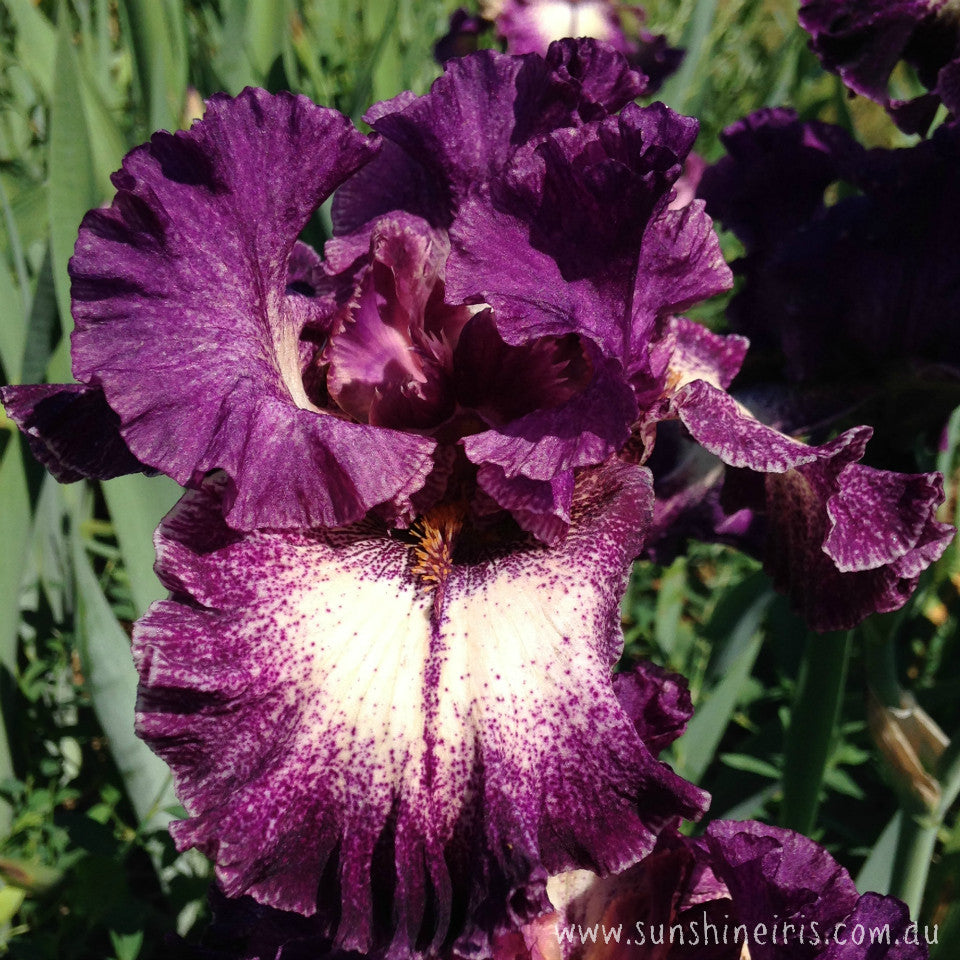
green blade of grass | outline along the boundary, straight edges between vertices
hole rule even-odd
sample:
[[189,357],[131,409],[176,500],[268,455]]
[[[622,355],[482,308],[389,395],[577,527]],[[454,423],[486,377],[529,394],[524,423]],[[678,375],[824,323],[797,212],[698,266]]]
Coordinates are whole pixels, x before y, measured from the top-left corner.
[[679,774],[695,783],[700,781],[712,760],[748,681],[761,646],[763,637],[759,629],[763,616],[774,597],[772,591],[766,590],[759,594],[745,610],[731,632],[731,642],[739,652],[728,665],[722,678],[710,692],[696,705],[697,709],[685,732],[673,746],[673,764]]
[[857,889],[862,893],[870,891],[886,895],[890,891],[896,853],[902,828],[904,814],[899,810],[887,824],[873,847],[856,878]]
[[[84,667],[86,685],[99,721],[108,738],[111,751],[132,804],[140,820],[157,823],[166,819],[157,810],[176,803],[169,774],[165,766],[134,733],[133,719],[136,699],[137,675],[130,654],[129,639],[114,616],[89,560],[79,533],[72,536],[72,551],[77,587],[77,635]],[[88,511],[80,508],[73,528],[78,531],[82,525],[80,521]]]
[[[98,198],[93,159],[80,90],[81,81],[65,4],[61,9],[50,123],[48,198],[54,284],[63,340],[67,339],[72,328],[70,305],[70,284],[67,265],[75,244],[79,223],[86,211],[97,204]],[[59,370],[50,374],[59,379],[69,372]]]
[[129,580],[131,592],[138,615],[142,615],[152,601],[167,595],[153,570],[154,560],[153,533],[162,517],[175,503],[181,491],[175,482],[166,477],[147,477],[141,474],[132,474],[105,482],[102,486]]
[[696,0],[690,19],[685,26],[679,46],[685,50],[684,60],[677,72],[665,82],[657,98],[681,113],[695,112],[695,103],[703,94],[702,64],[709,51],[709,37],[716,16],[717,0]]
[[24,65],[45,95],[49,98],[53,90],[53,75],[57,52],[57,42],[56,31],[50,22],[40,11],[32,0],[4,0],[4,4],[13,22],[16,32],[16,49],[20,63]]
[[836,734],[846,682],[847,665],[851,646],[851,634],[845,631],[821,635],[809,634],[791,711],[790,722],[786,737],[783,779],[783,800],[781,808],[781,825],[808,835],[815,825],[825,771]]
[[146,124],[151,131],[160,129],[175,130],[179,128],[187,81],[185,49],[186,45],[181,5],[163,0],[125,0],[123,5],[127,20],[137,73],[144,102],[147,106]]
[[[0,670],[4,674],[0,681],[0,692],[12,689],[16,675],[20,617],[20,593],[29,546],[31,526],[29,498],[20,438],[14,436],[6,444],[0,463],[0,534],[6,562],[0,564]],[[14,773],[5,724],[0,714],[0,779],[12,777]],[[6,804],[0,804],[0,836],[5,836],[10,824],[10,811]]]
[[251,63],[262,78],[266,77],[273,63],[281,53],[284,38],[288,31],[289,20],[291,12],[287,0],[248,0],[244,27],[245,45]]

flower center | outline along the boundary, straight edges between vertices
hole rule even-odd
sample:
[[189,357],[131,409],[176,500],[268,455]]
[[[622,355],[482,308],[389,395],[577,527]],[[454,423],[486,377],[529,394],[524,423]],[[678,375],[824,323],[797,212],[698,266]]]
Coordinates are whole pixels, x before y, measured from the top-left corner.
[[415,523],[411,531],[417,539],[413,549],[414,563],[412,571],[429,589],[441,587],[448,577],[453,567],[453,553],[456,540],[462,529],[467,506],[462,502],[440,504],[430,510]]

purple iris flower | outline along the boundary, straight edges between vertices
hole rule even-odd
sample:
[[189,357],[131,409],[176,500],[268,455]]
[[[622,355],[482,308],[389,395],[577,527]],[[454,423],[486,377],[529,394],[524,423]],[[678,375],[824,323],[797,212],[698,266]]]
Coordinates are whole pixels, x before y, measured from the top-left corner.
[[[862,455],[862,432],[814,449],[760,424],[725,392],[744,355],[744,339],[718,337],[676,314],[731,283],[702,200],[675,209],[675,192],[697,125],[658,104],[642,109],[631,102],[644,83],[617,52],[591,40],[553,44],[546,58],[483,53],[453,62],[425,97],[404,94],[369,111],[370,137],[304,98],[247,90],[235,99],[215,96],[190,132],[156,135],[124,160],[112,206],[86,215],[73,259],[74,371],[80,385],[4,388],[3,401],[49,467],[63,479],[109,476],[140,467],[166,473],[189,489],[157,533],[158,573],[171,592],[136,625],[133,650],[141,678],[137,729],[171,767],[189,818],[172,827],[178,844],[207,852],[229,897],[248,894],[267,907],[313,916],[336,948],[389,953],[483,952],[499,930],[543,913],[548,875],[578,868],[616,872],[650,850],[667,823],[701,814],[707,797],[654,758],[648,734],[609,676],[622,647],[619,606],[630,564],[641,548],[654,506],[648,458],[661,422],[675,418],[703,446],[732,465],[778,476],[835,467],[841,479],[804,502],[825,525],[818,534],[831,571],[901,563],[895,574],[907,583],[947,540],[932,520],[936,482],[907,487],[897,503],[865,484],[876,508],[864,534],[841,512],[844,470]],[[321,258],[297,239],[316,207],[333,191],[334,234]],[[872,548],[892,526],[901,536],[882,550]]]
[[[941,103],[956,117],[960,106],[960,23],[954,3],[945,0],[807,0],[800,7],[799,22],[811,35],[810,45],[826,68],[838,74],[850,89],[883,105],[901,129],[909,133],[925,133]],[[901,61],[912,67],[928,92],[909,101],[891,98],[889,88],[891,75]]]
[[[697,840],[664,832],[652,854],[620,875],[590,880],[581,874],[553,879],[552,892],[559,908],[551,933],[565,935],[564,957],[574,960],[653,960],[817,960],[922,960],[928,954],[924,932],[911,922],[905,905],[895,898],[869,893],[860,895],[846,870],[839,866],[822,847],[800,834],[752,821],[741,822],[717,820]],[[608,933],[607,942],[581,942],[580,932],[597,924]],[[620,943],[611,934],[620,927]]]
[[436,44],[435,55],[440,62],[476,50],[478,38],[485,30],[494,29],[510,54],[538,53],[544,55],[553,41],[568,37],[590,37],[617,49],[646,79],[644,94],[653,94],[670,75],[677,71],[685,52],[669,45],[666,36],[641,29],[645,16],[641,6],[610,0],[482,0],[478,17],[461,8],[451,14],[449,32]]

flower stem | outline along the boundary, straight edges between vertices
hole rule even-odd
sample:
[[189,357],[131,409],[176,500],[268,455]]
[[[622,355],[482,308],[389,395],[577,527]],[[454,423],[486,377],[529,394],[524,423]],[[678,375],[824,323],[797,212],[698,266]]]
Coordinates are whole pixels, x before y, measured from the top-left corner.
[[815,825],[823,779],[834,739],[844,692],[851,640],[849,631],[820,635],[808,634],[786,738],[781,815],[782,825],[809,835]]

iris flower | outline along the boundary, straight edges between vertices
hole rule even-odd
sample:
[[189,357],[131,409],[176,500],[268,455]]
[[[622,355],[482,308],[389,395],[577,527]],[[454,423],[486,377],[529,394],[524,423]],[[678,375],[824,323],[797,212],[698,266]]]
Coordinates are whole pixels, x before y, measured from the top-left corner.
[[[483,954],[500,931],[545,911],[547,877],[571,869],[617,872],[650,850],[667,823],[700,815],[707,797],[658,761],[610,673],[622,649],[619,606],[630,564],[641,548],[654,503],[647,458],[662,420],[679,419],[697,441],[734,465],[777,475],[855,461],[863,450],[860,432],[815,449],[762,426],[724,392],[746,349],[742,338],[720,338],[677,316],[687,306],[728,286],[731,279],[701,200],[673,209],[674,191],[697,126],[658,104],[642,109],[631,102],[644,82],[616,51],[590,40],[553,44],[546,58],[483,53],[453,63],[425,97],[404,94],[369,110],[370,137],[302,97],[252,90],[211,98],[204,119],[180,134],[159,133],[125,158],[111,206],[86,215],[72,261],[74,385],[5,388],[3,400],[46,464],[65,480],[142,469],[165,472],[189,490],[157,532],[158,573],[171,592],[135,626],[134,654],[141,678],[137,730],[170,766],[189,818],[172,826],[179,847],[198,847],[212,859],[225,894],[312,916],[337,949]],[[926,486],[891,503],[881,497],[865,531],[824,519],[827,564],[875,562],[874,542],[908,513],[907,533],[886,551],[913,557],[936,498]],[[297,239],[314,210],[333,191],[334,236],[321,257]],[[828,489],[812,509],[827,518],[836,499]],[[936,552],[932,547],[899,575],[909,578]]]
[[[906,906],[896,898],[872,893],[859,894],[849,874],[818,844],[795,832],[758,823],[717,820],[696,840],[671,832],[662,834],[653,853],[624,873],[600,879],[583,872],[552,878],[551,891],[559,909],[499,942],[496,960],[673,960],[900,960],[922,960],[927,957],[926,933],[911,922]],[[596,930],[596,941],[586,932]]]
[[[799,22],[811,35],[810,46],[827,69],[837,73],[850,89],[883,105],[900,128],[908,133],[926,133],[940,103],[955,117],[960,107],[960,21],[954,4],[947,0],[807,0],[800,7]],[[890,97],[890,76],[901,61],[913,68],[919,80],[928,92],[907,101]]]
[[553,41],[569,37],[590,37],[613,47],[627,58],[631,65],[646,77],[645,94],[654,93],[670,75],[676,71],[683,59],[683,51],[670,46],[665,35],[651,33],[640,28],[645,16],[641,6],[610,0],[481,0],[479,17],[461,7],[451,15],[448,33],[435,46],[435,55],[440,62],[476,50],[478,35],[492,28],[502,41],[507,52],[513,54],[537,53],[544,55]]

